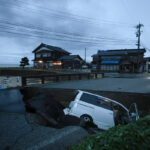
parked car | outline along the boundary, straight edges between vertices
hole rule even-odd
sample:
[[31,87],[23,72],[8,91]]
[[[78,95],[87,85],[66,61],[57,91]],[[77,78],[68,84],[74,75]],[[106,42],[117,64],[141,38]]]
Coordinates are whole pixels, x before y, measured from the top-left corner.
[[80,118],[81,122],[83,122],[87,123],[91,122],[98,126],[98,128],[106,130],[116,125],[121,124],[126,124],[132,121],[138,120],[139,118],[138,111],[136,103],[131,104],[130,108],[128,109],[123,105],[120,103],[114,100],[98,95],[83,91],[79,90],[78,89],[77,95],[76,95],[74,100],[70,102],[69,107],[64,109],[64,113],[67,115],[72,115]]

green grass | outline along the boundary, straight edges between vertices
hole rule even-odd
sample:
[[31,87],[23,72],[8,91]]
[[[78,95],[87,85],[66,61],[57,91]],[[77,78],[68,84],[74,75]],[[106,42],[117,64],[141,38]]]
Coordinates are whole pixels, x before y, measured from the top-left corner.
[[72,150],[149,150],[150,148],[150,120],[148,119],[141,119],[137,121],[129,124],[127,125],[120,125],[112,128],[100,134],[98,134],[90,136],[86,139],[77,145],[74,146],[69,149]]

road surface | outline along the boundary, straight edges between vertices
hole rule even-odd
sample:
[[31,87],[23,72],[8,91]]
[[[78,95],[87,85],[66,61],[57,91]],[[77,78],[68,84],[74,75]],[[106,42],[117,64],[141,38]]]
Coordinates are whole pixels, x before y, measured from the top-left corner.
[[122,92],[140,93],[150,93],[150,74],[142,74],[144,75],[138,74],[134,75],[130,74],[132,75],[126,75],[126,77],[121,77],[123,78],[117,77],[113,77],[97,79],[83,80],[65,81],[54,83],[47,84],[41,85],[31,85],[45,88],[57,88],[70,89],[74,89],[91,90],[105,91]]

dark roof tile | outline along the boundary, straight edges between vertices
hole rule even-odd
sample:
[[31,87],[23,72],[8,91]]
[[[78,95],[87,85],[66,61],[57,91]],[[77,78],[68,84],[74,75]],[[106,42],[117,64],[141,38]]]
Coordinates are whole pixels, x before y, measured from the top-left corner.
[[77,58],[81,59],[82,61],[82,58],[78,55],[67,55],[69,56],[64,56],[59,59],[60,60],[71,60]]
[[71,54],[69,52],[59,47],[49,45],[42,43],[34,50],[33,49],[33,53],[37,51],[39,48],[44,47],[45,47],[51,50],[63,53],[67,54]]

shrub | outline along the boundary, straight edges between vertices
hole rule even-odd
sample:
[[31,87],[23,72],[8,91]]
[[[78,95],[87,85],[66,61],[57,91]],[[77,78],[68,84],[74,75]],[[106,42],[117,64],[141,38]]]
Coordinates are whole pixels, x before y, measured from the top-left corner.
[[89,137],[84,141],[72,147],[71,150],[149,150],[150,148],[150,120],[146,119],[139,119],[138,121],[131,123],[127,125],[119,125],[108,130],[102,133],[97,134]]

